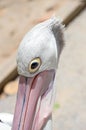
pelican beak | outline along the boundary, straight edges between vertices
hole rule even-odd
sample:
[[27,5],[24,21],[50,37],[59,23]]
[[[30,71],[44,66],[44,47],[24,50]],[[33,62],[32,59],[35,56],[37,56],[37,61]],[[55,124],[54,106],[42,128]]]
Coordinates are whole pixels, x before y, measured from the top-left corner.
[[46,70],[31,78],[23,77],[25,76],[20,76],[18,92],[16,105],[15,110],[13,123],[12,130],[41,130],[44,126],[45,124],[48,120],[51,115],[52,108],[53,86],[54,79],[55,75],[55,70]]

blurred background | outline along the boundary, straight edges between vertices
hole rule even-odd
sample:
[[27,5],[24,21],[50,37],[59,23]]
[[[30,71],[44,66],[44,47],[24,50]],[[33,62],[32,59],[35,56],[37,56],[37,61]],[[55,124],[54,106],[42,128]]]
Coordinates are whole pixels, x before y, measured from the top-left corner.
[[59,65],[57,72],[56,80],[55,85],[57,87],[57,91],[55,104],[53,110],[53,124],[54,130],[86,130],[86,7],[86,1],[84,0],[83,1],[79,0],[0,0],[0,112],[7,112],[14,113],[14,109],[18,84],[18,77],[16,65],[16,52],[19,45],[21,41],[24,36],[32,27],[38,23],[42,22],[47,19],[54,15],[54,14],[62,19],[63,24],[65,24],[65,32],[64,30],[65,38],[65,46],[61,55]]

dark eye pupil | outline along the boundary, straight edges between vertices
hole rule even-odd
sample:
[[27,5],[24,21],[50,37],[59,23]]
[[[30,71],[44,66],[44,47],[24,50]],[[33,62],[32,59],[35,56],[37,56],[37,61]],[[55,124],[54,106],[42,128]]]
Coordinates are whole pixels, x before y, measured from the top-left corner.
[[35,69],[38,65],[38,64],[39,63],[35,62],[31,64],[31,69]]

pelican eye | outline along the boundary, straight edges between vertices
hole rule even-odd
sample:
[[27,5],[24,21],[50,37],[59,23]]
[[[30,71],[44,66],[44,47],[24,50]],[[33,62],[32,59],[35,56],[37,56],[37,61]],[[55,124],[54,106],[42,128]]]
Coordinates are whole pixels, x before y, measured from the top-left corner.
[[35,73],[40,67],[41,63],[41,59],[40,58],[36,58],[32,60],[29,65],[29,72],[31,73]]

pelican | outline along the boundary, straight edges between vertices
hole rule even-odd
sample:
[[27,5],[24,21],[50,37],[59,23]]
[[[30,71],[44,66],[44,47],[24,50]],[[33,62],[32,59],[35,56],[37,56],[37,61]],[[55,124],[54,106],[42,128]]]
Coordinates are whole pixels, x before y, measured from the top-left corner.
[[18,89],[17,98],[14,115],[5,114],[1,113],[0,116],[0,129],[3,130],[52,130],[52,111],[54,102],[54,98],[55,90],[54,81],[60,55],[62,49],[64,44],[63,29],[64,28],[62,24],[56,17],[53,17],[37,25],[30,31],[26,34],[21,43],[18,50],[17,58],[17,62],[18,74],[20,75],[19,80],[19,85]]

